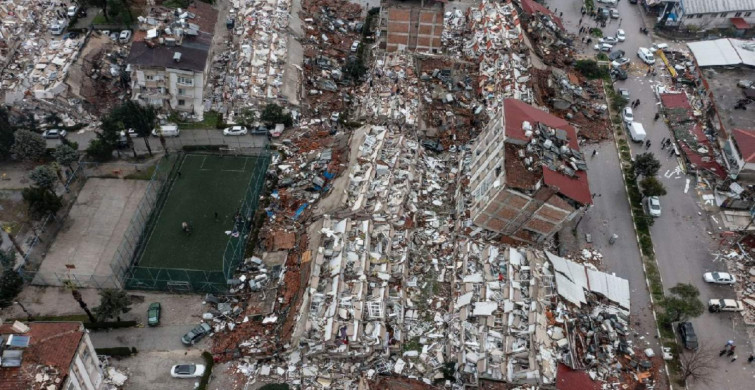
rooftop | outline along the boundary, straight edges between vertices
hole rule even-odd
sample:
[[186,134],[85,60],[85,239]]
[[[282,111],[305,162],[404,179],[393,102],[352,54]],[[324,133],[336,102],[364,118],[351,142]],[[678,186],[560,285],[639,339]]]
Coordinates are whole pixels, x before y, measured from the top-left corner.
[[534,0],[522,0],[520,1],[522,9],[527,13],[532,14],[539,13],[547,15],[562,29],[565,29],[562,20],[552,11]]
[[[0,367],[0,390],[17,390],[31,387],[35,375],[40,368],[54,368],[61,379],[66,377],[70,366],[84,333],[82,324],[78,322],[35,322],[27,324],[31,331],[22,335],[30,337],[29,346],[23,349],[23,355],[20,367]],[[11,324],[2,324],[0,328],[0,335],[6,339],[10,335],[19,333],[13,330]]]
[[742,157],[746,162],[751,163],[755,163],[755,129],[733,129],[731,133],[736,142],[740,152],[742,153]]
[[755,106],[749,105],[746,110],[734,109],[740,99],[745,99],[744,89],[736,87],[738,82],[745,79],[754,80],[752,69],[739,68],[735,69],[716,69],[704,69],[703,73],[708,84],[708,89],[712,93],[718,113],[724,127],[727,131],[734,128],[745,129],[752,128],[755,121]]

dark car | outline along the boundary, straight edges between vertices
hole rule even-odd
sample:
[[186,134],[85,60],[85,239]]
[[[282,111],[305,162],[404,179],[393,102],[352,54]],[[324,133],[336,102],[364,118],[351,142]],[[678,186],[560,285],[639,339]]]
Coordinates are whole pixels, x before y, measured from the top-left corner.
[[693,325],[689,322],[683,322],[679,324],[679,333],[685,348],[692,350],[698,349],[698,339],[694,330]]
[[157,302],[149,304],[148,313],[148,326],[155,326],[159,324],[161,312],[161,304]]
[[610,61],[614,61],[625,56],[625,52],[622,50],[615,50],[610,53],[608,57]]
[[193,345],[204,337],[209,334],[212,328],[206,323],[202,323],[194,328],[182,337],[181,340],[183,344],[188,346]]
[[625,80],[629,77],[628,76],[626,71],[620,68],[612,68],[610,72],[611,76],[618,80]]

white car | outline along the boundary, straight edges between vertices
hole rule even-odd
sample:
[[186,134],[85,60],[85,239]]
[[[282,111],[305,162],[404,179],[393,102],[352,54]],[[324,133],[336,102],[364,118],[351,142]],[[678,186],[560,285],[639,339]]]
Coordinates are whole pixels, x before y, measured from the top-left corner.
[[653,54],[652,51],[647,48],[641,46],[638,50],[637,54],[640,59],[644,62],[649,65],[651,65],[655,64],[655,59]]
[[119,33],[118,41],[121,43],[127,43],[130,39],[132,35],[132,32],[129,30],[124,30]]
[[616,39],[620,42],[624,42],[626,38],[625,31],[622,29],[618,29],[616,33]]
[[176,365],[172,366],[171,371],[171,376],[175,378],[190,378],[201,377],[204,373],[205,369],[205,365],[193,364],[184,364],[180,365]]
[[612,5],[616,5],[618,1],[619,0],[598,0],[598,3],[602,3]]
[[67,16],[70,18],[74,17],[76,14],[78,10],[78,7],[74,5],[67,7]]
[[604,37],[599,39],[599,43],[606,43],[611,45],[615,45],[619,42],[617,38],[608,36],[609,37]]
[[648,211],[649,215],[653,217],[660,217],[661,215],[661,207],[659,198],[656,196],[652,196],[654,197],[649,197],[647,201]]
[[620,15],[618,10],[616,9],[611,9],[610,12],[610,17],[614,19],[616,19],[620,18]]
[[223,130],[223,134],[226,136],[238,136],[245,135],[249,132],[245,126],[237,126],[239,125],[235,126],[229,127]]
[[727,284],[732,285],[736,283],[736,278],[732,275],[728,273],[724,272],[708,272],[703,275],[704,281],[709,283],[718,284]]
[[631,107],[625,107],[622,112],[622,119],[623,119],[625,123],[629,123],[633,122],[633,111]]
[[357,52],[358,49],[360,44],[360,41],[357,40],[353,42],[350,49],[351,49],[351,52]]
[[610,52],[613,47],[613,45],[606,43],[602,43],[594,45],[594,49],[600,51]]
[[615,68],[623,67],[624,66],[630,63],[630,61],[628,58],[624,57],[622,57],[611,62],[611,66]]
[[738,312],[743,310],[742,302],[732,299],[709,299],[709,311],[713,313],[716,312],[726,311],[733,312]]
[[55,129],[51,129],[43,132],[43,137],[47,139],[55,139],[64,137],[68,134],[65,130]]

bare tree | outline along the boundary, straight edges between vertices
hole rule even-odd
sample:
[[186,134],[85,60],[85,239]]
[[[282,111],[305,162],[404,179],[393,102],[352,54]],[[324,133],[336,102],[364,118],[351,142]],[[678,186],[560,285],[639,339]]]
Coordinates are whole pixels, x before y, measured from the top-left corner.
[[679,359],[681,372],[680,372],[682,380],[686,383],[690,382],[710,384],[712,372],[718,368],[717,358],[712,350],[701,343],[698,349],[693,351],[685,350],[679,354]]

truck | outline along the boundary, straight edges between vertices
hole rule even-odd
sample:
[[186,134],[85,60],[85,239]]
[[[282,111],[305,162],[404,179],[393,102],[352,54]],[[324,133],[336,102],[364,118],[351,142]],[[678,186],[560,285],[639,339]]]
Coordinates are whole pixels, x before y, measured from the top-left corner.
[[742,302],[732,299],[710,299],[709,301],[708,308],[710,312],[720,312],[724,311],[733,312],[738,312],[743,310]]
[[647,135],[642,124],[638,122],[627,123],[627,128],[629,132],[631,139],[635,142],[641,143],[645,141]]

